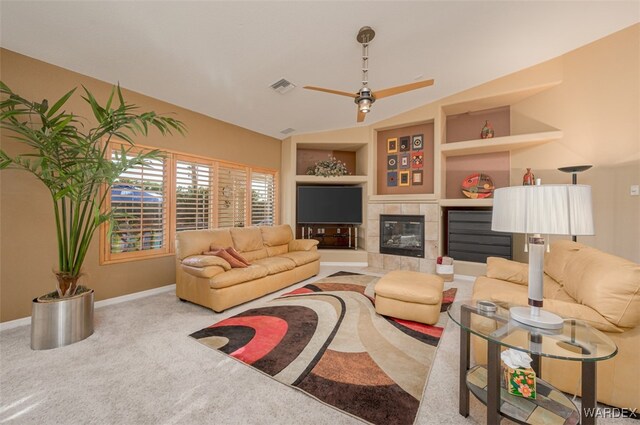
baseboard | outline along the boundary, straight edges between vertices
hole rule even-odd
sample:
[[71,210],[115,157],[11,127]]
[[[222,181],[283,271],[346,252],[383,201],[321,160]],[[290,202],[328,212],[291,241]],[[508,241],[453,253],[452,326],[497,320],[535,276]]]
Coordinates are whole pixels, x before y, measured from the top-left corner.
[[31,317],[25,317],[18,319],[14,320],[0,323],[0,332],[6,330],[26,325],[30,325],[31,321]]
[[335,266],[354,267],[367,267],[369,263],[365,262],[322,262],[321,261],[320,266]]
[[[133,300],[150,296],[170,291],[175,289],[175,284],[173,284],[164,286],[134,293],[98,301],[94,303],[94,308],[99,308],[111,305]],[[6,330],[26,325],[30,325],[31,321],[31,316],[0,323],[0,332]]]
[[95,302],[94,305],[95,308],[99,308],[111,305],[133,300],[150,296],[170,291],[175,289],[176,285],[174,284],[164,286],[134,293],[112,298],[107,299]]

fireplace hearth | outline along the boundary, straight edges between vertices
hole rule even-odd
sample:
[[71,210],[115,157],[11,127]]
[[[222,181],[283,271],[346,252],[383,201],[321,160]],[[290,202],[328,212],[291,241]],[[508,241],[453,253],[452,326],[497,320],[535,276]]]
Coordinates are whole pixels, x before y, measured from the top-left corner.
[[424,243],[425,239],[424,226],[424,216],[420,215],[380,215],[380,253],[420,258],[424,258]]

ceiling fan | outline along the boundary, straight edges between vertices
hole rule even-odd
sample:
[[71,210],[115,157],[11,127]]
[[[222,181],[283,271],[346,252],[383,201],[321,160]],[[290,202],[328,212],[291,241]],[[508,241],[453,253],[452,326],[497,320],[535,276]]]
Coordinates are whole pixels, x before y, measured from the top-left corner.
[[376,100],[417,89],[433,85],[434,79],[425,80],[394,87],[380,90],[373,92],[368,86],[368,46],[375,36],[375,32],[370,26],[365,26],[360,29],[356,38],[358,42],[362,44],[362,87],[356,94],[342,91],[311,86],[304,86],[305,89],[313,90],[345,96],[353,98],[355,102],[358,106],[357,111],[357,122],[363,122],[367,113],[371,111],[371,106]]

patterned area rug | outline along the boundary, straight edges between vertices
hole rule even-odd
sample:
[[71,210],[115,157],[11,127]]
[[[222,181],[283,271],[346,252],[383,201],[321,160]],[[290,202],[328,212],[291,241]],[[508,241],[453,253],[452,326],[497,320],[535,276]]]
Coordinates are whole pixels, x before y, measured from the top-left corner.
[[410,424],[414,422],[446,318],[446,309],[455,297],[456,288],[445,291],[439,324],[433,326],[381,316],[375,313],[373,287],[379,278],[374,276],[340,272],[292,291],[268,302],[264,306],[248,310],[190,335],[209,347],[223,352],[271,376],[279,381],[302,390],[325,403],[374,424]]

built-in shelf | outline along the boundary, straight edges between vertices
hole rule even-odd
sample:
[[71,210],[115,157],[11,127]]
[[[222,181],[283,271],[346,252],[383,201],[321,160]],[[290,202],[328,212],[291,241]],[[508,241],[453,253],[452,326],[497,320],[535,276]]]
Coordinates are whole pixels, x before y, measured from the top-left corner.
[[398,195],[373,195],[369,196],[369,201],[382,203],[387,202],[403,202],[407,203],[416,202],[435,201],[437,199],[435,194],[402,194]]
[[440,149],[443,156],[447,157],[497,152],[509,151],[538,145],[550,142],[561,138],[563,134],[561,130],[550,131],[515,135],[499,137],[488,139],[479,139],[452,143],[442,144]]
[[355,184],[360,184],[368,182],[368,177],[361,175],[350,175],[342,176],[328,177],[309,175],[297,175],[295,179],[297,183],[312,183],[332,185]]
[[440,199],[440,206],[445,207],[493,207],[493,198],[486,198],[484,199]]

